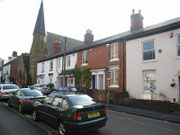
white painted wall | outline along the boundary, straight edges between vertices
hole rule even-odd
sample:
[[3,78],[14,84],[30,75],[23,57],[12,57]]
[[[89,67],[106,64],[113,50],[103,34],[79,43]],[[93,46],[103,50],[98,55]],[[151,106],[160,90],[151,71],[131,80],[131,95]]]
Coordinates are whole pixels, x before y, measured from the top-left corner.
[[[156,70],[156,91],[154,95],[154,99],[159,100],[168,100],[173,101],[173,97],[177,100],[175,101],[180,103],[180,96],[179,87],[178,76],[180,76],[180,57],[177,57],[176,54],[177,50],[176,45],[176,34],[180,34],[180,29],[176,29],[178,30],[175,30],[158,34],[133,40],[129,41],[126,42],[127,57],[127,90],[131,96],[135,98],[140,99],[142,98],[143,86],[143,76],[142,71],[144,70],[151,69]],[[142,42],[148,40],[152,40],[153,38],[155,46],[156,59],[155,61],[143,62],[142,59]],[[174,88],[169,85],[172,83],[172,79],[174,79],[176,84]],[[173,38],[170,38],[170,33],[173,33]],[[164,94],[168,98],[165,98],[160,95]],[[160,49],[162,49],[162,53],[157,52]]]
[[[57,59],[59,58],[54,58],[53,61],[53,70],[50,71],[50,60],[44,61],[44,72],[42,72],[42,64],[43,62],[38,63],[37,66],[37,82],[39,81],[40,83],[44,82],[42,83],[47,84],[50,82],[50,78],[49,75],[52,74],[53,74],[53,78],[52,82],[54,83],[55,88],[58,88],[59,86],[58,81],[57,83],[58,79],[58,73],[59,75],[62,71],[62,67],[63,57],[60,57],[61,60],[59,61],[61,61],[60,68],[57,68]],[[73,53],[75,54],[70,54],[70,66],[67,66],[66,64],[66,70],[74,69],[77,61],[77,53]],[[44,81],[41,81],[42,79],[40,76],[43,76],[43,79]]]
[[5,79],[5,83],[10,83],[9,76],[10,78],[10,74],[11,64],[7,64],[9,65],[3,66],[3,71],[2,76],[3,74],[3,79]]

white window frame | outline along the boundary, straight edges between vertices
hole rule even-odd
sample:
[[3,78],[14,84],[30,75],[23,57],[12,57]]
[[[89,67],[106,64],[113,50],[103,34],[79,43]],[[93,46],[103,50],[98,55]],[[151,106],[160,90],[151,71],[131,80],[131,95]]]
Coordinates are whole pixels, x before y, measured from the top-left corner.
[[[156,59],[156,53],[155,49],[156,51],[155,46],[155,40],[153,39],[151,40],[147,40],[142,42],[142,60],[143,62],[150,61],[155,61]],[[146,59],[148,60],[144,59],[144,54],[145,52],[149,52],[150,51],[154,51],[154,56],[155,54],[154,58],[150,59]],[[144,50],[144,43],[152,42],[152,40],[154,44],[154,48],[152,49]]]
[[74,78],[72,77],[68,77],[67,80],[67,85],[70,86],[74,86]]
[[88,51],[86,50],[82,52],[82,65],[87,65],[88,63],[88,57],[87,59],[88,55]]
[[[180,43],[178,43],[178,37],[180,38],[180,35],[180,34],[177,34],[176,39],[176,55],[179,59],[180,57],[180,53],[178,56],[178,47],[180,51]],[[180,40],[179,38],[179,42]]]
[[[155,93],[156,91],[157,84],[156,83],[156,70],[154,69],[146,69],[148,70],[143,70],[143,79],[142,77],[143,81],[143,93]],[[153,78],[148,79],[147,73],[150,72],[148,73],[153,72],[155,73],[155,78],[151,79]],[[152,84],[153,84],[152,86],[148,86],[148,85],[152,85],[150,84],[148,83],[153,82]],[[156,85],[154,86],[153,87],[154,84]],[[146,78],[144,77],[147,76]]]
[[[119,67],[111,67],[109,70],[110,73],[111,71],[110,83],[109,87],[112,87],[119,88],[119,82],[118,84],[119,80]],[[113,77],[113,82],[112,80]]]
[[42,68],[41,72],[44,72],[44,62],[42,62]]
[[114,42],[116,43],[112,43],[110,46],[110,61],[118,61],[119,59],[119,53],[118,49],[119,51],[118,42]]
[[49,83],[53,83],[53,74],[50,74],[49,77]]
[[69,54],[66,58],[66,64],[68,68],[71,64],[71,56]]
[[50,63],[49,67],[50,66],[50,68],[49,68],[51,72],[52,70],[53,72],[53,60],[50,60],[49,64]]
[[56,66],[57,70],[60,69],[61,65],[61,58],[59,58],[61,57],[57,58],[57,65]]

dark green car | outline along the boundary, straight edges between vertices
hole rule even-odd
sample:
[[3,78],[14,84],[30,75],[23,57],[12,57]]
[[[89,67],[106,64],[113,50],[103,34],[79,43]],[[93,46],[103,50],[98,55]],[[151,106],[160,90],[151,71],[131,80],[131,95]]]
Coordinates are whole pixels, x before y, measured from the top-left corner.
[[34,120],[42,119],[58,127],[58,131],[60,135],[63,135],[67,133],[82,133],[91,131],[96,130],[104,126],[105,126],[107,120],[106,111],[106,106],[99,103],[96,103],[92,98],[87,95],[83,94],[64,94],[66,95],[58,94],[60,95],[56,95],[56,97],[47,97],[40,103],[35,104],[35,107],[32,116]]

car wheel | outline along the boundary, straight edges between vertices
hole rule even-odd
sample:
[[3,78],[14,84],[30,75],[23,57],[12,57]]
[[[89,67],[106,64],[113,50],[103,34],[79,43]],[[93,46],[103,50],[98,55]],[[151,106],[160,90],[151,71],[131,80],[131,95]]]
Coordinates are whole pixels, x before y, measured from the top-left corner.
[[36,121],[38,120],[37,112],[34,110],[33,109],[32,116],[33,120]]
[[23,113],[22,105],[23,104],[19,103],[18,108],[19,113]]
[[10,99],[8,99],[8,107],[12,107],[11,102],[10,104]]
[[60,120],[58,127],[58,131],[60,135],[65,135],[66,133],[65,126],[63,122],[61,121]]

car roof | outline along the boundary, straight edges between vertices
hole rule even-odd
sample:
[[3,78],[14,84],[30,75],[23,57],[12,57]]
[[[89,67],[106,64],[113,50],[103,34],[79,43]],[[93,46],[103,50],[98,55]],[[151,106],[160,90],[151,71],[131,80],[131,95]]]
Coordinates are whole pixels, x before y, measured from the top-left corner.
[[16,86],[18,85],[15,84],[1,84],[1,86],[13,86],[11,85]]
[[86,95],[88,94],[76,93],[59,93],[53,97],[63,97],[76,96],[82,95]]

